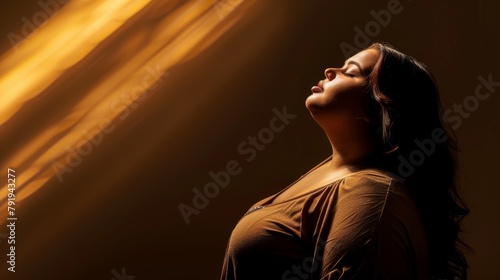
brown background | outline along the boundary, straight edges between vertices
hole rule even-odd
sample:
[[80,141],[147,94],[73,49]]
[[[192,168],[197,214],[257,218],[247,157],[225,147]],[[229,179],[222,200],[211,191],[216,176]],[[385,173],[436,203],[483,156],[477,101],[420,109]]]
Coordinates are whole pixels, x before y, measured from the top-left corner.
[[[125,267],[128,274],[140,279],[218,279],[228,236],[239,217],[256,201],[281,189],[328,155],[330,151],[328,142],[303,105],[312,85],[317,83],[326,67],[341,65],[345,59],[338,45],[343,41],[353,45],[356,25],[361,28],[374,19],[369,11],[385,9],[387,1],[256,1],[240,22],[209,48],[193,59],[172,69],[167,80],[77,168],[61,183],[54,179],[19,205],[17,234],[18,246],[17,273],[6,272],[5,261],[7,249],[5,240],[0,243],[0,279],[112,279],[111,270]],[[435,75],[439,84],[445,109],[473,94],[480,75],[493,75],[493,80],[500,81],[499,55],[500,7],[495,1],[402,1],[403,11],[392,17],[390,24],[372,39],[387,41],[424,62]],[[500,87],[462,123],[456,132],[462,152],[460,158],[462,167],[461,186],[473,213],[465,221],[465,239],[476,251],[469,255],[470,279],[499,279],[500,245],[498,241],[500,212],[498,175]],[[186,225],[178,209],[180,203],[191,203],[194,188],[200,189],[211,180],[209,172],[223,170],[230,159],[241,163],[242,173],[232,177],[229,185]],[[281,110],[284,106],[297,117],[248,163],[237,150],[238,145],[267,126],[275,108]],[[11,47],[5,35],[22,27],[21,18],[40,9],[36,1],[3,1],[0,10],[0,51],[4,52]],[[23,109],[24,117],[0,130],[2,139],[7,132],[26,130],[51,113],[28,108]],[[104,54],[112,52],[115,46],[112,41],[100,50]],[[69,76],[68,83],[72,88],[85,85]],[[174,132],[161,130],[172,122],[178,125]],[[174,96],[166,102],[165,95]],[[94,67],[104,67],[98,63]]]

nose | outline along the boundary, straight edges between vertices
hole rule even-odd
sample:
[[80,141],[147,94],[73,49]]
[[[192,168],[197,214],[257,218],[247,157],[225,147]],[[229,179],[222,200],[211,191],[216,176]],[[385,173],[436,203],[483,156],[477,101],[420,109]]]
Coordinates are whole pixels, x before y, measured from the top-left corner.
[[329,80],[330,80],[334,79],[336,75],[335,70],[335,68],[327,68],[324,73],[325,77]]

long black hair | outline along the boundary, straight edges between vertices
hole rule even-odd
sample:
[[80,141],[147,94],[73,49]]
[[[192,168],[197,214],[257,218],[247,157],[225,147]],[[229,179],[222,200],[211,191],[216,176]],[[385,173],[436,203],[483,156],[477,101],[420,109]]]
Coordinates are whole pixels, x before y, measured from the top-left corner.
[[457,192],[457,143],[453,132],[442,119],[442,109],[437,85],[434,78],[424,65],[410,56],[403,53],[386,43],[375,43],[367,48],[377,50],[380,55],[368,79],[370,99],[370,114],[371,126],[377,142],[381,165],[386,169],[405,178],[405,183],[410,189],[421,212],[428,235],[431,272],[434,279],[466,279],[468,264],[462,251],[470,249],[459,236],[462,219],[470,212]]

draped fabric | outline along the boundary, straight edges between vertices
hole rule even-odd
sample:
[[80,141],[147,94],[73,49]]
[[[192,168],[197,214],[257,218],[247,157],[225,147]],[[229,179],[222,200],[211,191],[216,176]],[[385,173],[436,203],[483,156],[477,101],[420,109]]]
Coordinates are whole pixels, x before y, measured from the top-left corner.
[[258,202],[241,218],[231,234],[224,261],[221,280],[269,279],[429,279],[428,270],[428,255],[424,228],[416,207],[404,184],[377,170],[363,170],[347,176],[327,185],[274,204],[273,200],[279,193]]

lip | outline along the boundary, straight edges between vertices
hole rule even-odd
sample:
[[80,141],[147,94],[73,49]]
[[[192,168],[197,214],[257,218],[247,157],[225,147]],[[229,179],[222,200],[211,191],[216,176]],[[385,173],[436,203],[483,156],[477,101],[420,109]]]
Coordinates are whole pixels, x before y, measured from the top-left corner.
[[323,87],[322,83],[323,85],[323,80],[321,80],[319,81],[317,86],[313,86],[311,89],[311,92],[314,93],[322,93],[324,91]]

